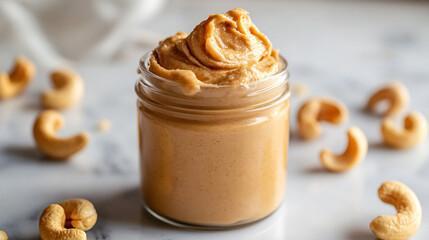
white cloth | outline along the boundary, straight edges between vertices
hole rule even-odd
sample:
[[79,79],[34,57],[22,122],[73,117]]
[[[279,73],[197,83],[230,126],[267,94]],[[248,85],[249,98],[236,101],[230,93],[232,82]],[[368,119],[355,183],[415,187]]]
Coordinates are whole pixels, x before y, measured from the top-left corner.
[[162,8],[166,0],[0,0],[0,41],[12,41],[38,58],[38,62],[50,67],[67,64],[71,62],[95,62],[111,61],[126,57],[127,51],[130,47],[151,48],[157,44],[159,37],[155,34],[142,30],[140,26],[158,13]]

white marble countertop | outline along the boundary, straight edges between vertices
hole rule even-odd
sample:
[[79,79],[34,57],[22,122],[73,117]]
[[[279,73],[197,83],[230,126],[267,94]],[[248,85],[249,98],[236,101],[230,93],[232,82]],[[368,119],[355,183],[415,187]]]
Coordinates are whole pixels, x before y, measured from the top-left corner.
[[[35,80],[23,96],[0,103],[0,229],[5,230],[12,239],[38,239],[38,219],[45,206],[70,198],[81,197],[92,200],[99,214],[97,225],[88,233],[88,239],[184,239],[375,239],[369,228],[370,221],[379,214],[395,214],[394,208],[381,202],[377,195],[377,189],[384,180],[400,180],[414,190],[421,202],[423,210],[423,220],[419,230],[411,239],[429,239],[429,163],[428,140],[412,150],[401,151],[389,149],[382,144],[379,129],[381,118],[363,112],[362,107],[370,93],[378,86],[391,79],[401,80],[409,89],[411,96],[410,109],[419,110],[429,119],[429,2],[402,1],[359,2],[351,1],[313,2],[291,1],[216,1],[212,4],[196,1],[172,1],[161,17],[157,17],[148,28],[165,36],[180,30],[190,31],[192,27],[211,13],[223,12],[234,7],[242,7],[249,11],[253,20],[288,60],[290,64],[291,82],[301,82],[309,86],[311,95],[328,95],[344,101],[350,111],[350,121],[339,127],[324,125],[322,138],[307,143],[298,139],[294,131],[296,111],[304,99],[292,98],[291,127],[292,131],[288,164],[288,178],[286,199],[281,209],[267,219],[246,228],[229,231],[204,232],[183,230],[168,226],[155,220],[142,210],[140,205],[135,98],[133,87],[136,76],[137,58],[129,62],[101,65],[76,64],[75,68],[86,81],[85,101],[68,111],[63,111],[67,125],[58,135],[63,136],[87,129],[92,135],[91,143],[85,150],[66,163],[56,163],[48,160],[35,149],[31,131],[33,122],[40,109],[38,98],[40,92],[49,87],[48,69],[39,69]],[[357,124],[366,134],[370,144],[369,152],[363,163],[349,172],[338,174],[329,173],[321,168],[318,156],[321,149],[327,147],[339,152],[346,146],[346,128]],[[13,46],[0,44],[0,69],[7,69],[15,55],[22,51]],[[103,118],[112,120],[112,129],[106,133],[97,132],[96,123]]]

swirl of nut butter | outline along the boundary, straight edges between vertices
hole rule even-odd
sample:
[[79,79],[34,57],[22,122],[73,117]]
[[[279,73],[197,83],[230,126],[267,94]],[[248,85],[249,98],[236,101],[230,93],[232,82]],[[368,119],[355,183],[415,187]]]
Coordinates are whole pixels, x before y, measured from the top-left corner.
[[242,85],[269,77],[279,71],[278,52],[272,49],[272,45],[268,38],[252,23],[247,11],[237,8],[222,14],[210,15],[206,20],[197,25],[189,35],[180,32],[160,42],[159,46],[154,50],[149,61],[149,70],[159,76],[179,83],[184,93],[190,95],[200,91],[200,86],[219,85]]

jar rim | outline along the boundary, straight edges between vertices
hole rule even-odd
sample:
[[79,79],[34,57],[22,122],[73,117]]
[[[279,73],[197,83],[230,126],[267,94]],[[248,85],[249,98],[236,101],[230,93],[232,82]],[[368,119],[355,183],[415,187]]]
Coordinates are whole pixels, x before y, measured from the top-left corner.
[[[140,75],[144,74],[143,73],[162,81],[166,84],[171,84],[178,85],[180,84],[170,79],[165,78],[155,74],[149,70],[149,60],[152,55],[152,50],[143,55],[140,59],[138,69]],[[288,80],[289,74],[287,70],[288,64],[287,60],[280,54],[278,54],[278,57],[281,62],[281,68],[278,72],[263,79],[239,85],[244,87],[249,88],[266,82],[271,80],[271,79],[280,77],[283,74],[285,74]],[[200,88],[232,88],[237,87],[232,85],[220,85],[208,84],[206,85],[201,85]]]
[[[290,92],[287,67],[287,62],[280,54],[279,57],[283,63],[280,71],[262,80],[249,83],[245,85],[241,84],[236,86],[232,85],[205,85],[194,95],[187,95],[183,93],[180,84],[174,81],[159,76],[149,71],[149,59],[152,53],[150,52],[142,56],[139,64],[140,76],[135,85],[135,90],[139,99],[146,103],[148,107],[155,108],[163,112],[179,112],[184,115],[193,116],[197,115],[200,116],[204,115],[209,118],[216,116],[220,117],[228,115],[232,115],[236,112],[254,113],[278,104],[290,98]],[[219,94],[227,94],[223,96],[219,96]]]

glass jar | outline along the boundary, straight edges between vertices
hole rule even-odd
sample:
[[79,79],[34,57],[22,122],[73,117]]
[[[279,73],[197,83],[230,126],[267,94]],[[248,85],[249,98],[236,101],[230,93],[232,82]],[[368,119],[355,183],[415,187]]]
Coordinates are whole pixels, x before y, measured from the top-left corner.
[[142,57],[139,67],[140,77],[135,86],[137,96],[142,199],[146,209],[157,218],[174,225],[201,228],[225,228],[234,227],[257,221],[269,215],[277,209],[282,202],[285,190],[289,132],[290,90],[288,81],[287,62],[280,56],[281,70],[276,74],[263,80],[249,83],[245,86],[201,86],[200,91],[193,95],[184,94],[179,84],[156,75],[148,71],[150,53]]

